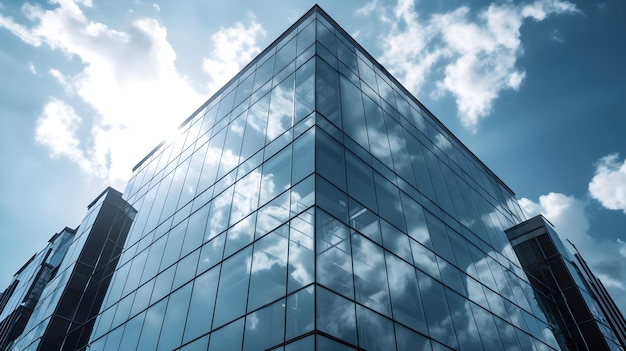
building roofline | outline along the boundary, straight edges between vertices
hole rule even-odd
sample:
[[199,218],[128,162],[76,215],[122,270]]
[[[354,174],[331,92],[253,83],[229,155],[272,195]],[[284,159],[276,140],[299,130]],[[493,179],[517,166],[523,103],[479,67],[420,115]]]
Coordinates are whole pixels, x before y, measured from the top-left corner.
[[98,202],[99,199],[109,193],[111,193],[121,197],[122,195],[122,193],[115,189],[110,186],[106,186],[108,187],[98,195],[87,207],[89,209]]
[[[290,26],[244,67],[239,70],[239,72],[208,98],[205,102],[180,124],[177,130],[180,130],[187,124],[203,109],[225,90],[249,68],[258,62],[259,59],[271,49],[290,32],[299,25],[312,14],[316,12],[322,15],[327,20],[337,28],[365,55],[391,80],[421,108],[426,111],[433,120],[451,137],[460,145],[481,165],[485,171],[502,185],[515,197],[515,192],[484,163],[425,106],[407,89],[381,64],[339,24],[323,9],[316,3],[304,14]],[[165,144],[166,140],[163,140],[132,168],[133,173],[147,160],[153,155]]]

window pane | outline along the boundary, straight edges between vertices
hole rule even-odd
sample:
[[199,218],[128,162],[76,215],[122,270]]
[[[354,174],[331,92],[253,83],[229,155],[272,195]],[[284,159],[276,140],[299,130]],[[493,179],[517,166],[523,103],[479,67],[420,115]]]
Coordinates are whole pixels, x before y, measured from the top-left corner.
[[425,212],[425,216],[434,250],[438,255],[451,262],[454,262],[454,258],[448,237],[447,228],[445,224],[440,220],[429,212]]
[[292,173],[293,183],[296,183],[313,172],[314,172],[315,160],[315,148],[314,144],[315,140],[315,129],[311,129],[293,142],[293,164]]
[[185,320],[187,313],[187,309],[189,305],[189,301],[192,288],[192,284],[188,284],[175,292],[170,296],[165,314],[164,322],[162,327],[157,350],[171,350],[179,346],[181,342],[185,325]]
[[176,228],[171,229],[167,236],[167,241],[160,265],[160,270],[164,269],[172,264],[178,260],[184,239],[187,222],[186,220],[180,224],[175,227]]
[[290,196],[289,192],[285,192],[259,210],[257,217],[256,232],[255,237],[258,238],[264,235],[270,231],[288,221],[289,217],[289,202]]
[[244,317],[212,333],[210,337],[210,342],[208,351],[240,351],[242,347],[242,342],[244,322]]
[[402,230],[407,230],[404,221],[404,215],[402,211],[402,205],[400,199],[400,193],[397,187],[396,187],[385,178],[376,173],[375,172],[374,176],[377,199],[378,206],[381,217],[387,220],[394,225]]
[[403,129],[400,124],[399,124],[390,118],[385,118],[387,132],[393,159],[394,170],[404,179],[410,183],[415,185],[414,176],[409,155],[403,133]]
[[137,350],[148,351],[152,351],[156,349],[158,340],[156,336],[160,331],[166,307],[167,299],[165,299],[150,308],[146,311],[146,317],[143,326],[139,342],[137,346]]
[[377,211],[376,198],[374,187],[373,173],[371,167],[349,152],[346,152],[346,162],[347,182],[348,194],[372,210]]
[[263,204],[270,200],[291,186],[291,148],[286,148],[266,162],[263,166],[263,176],[261,181],[260,204]]
[[313,111],[315,104],[314,97],[315,79],[314,75],[315,65],[315,60],[310,60],[302,66],[296,71],[295,103],[295,123],[299,122],[304,117]]
[[212,202],[207,225],[207,239],[213,238],[227,228],[229,216],[231,208],[233,191],[234,187],[231,186],[225,191],[216,197]]
[[290,226],[289,249],[288,284],[288,292],[294,291],[301,287],[313,282],[314,274],[314,210],[310,209],[297,217],[291,220]]
[[316,155],[316,171],[336,186],[344,190],[346,189],[345,170],[344,150],[343,146],[338,143],[324,132],[318,131],[316,134]]
[[458,347],[451,318],[448,308],[443,286],[438,282],[426,275],[418,271],[418,277],[420,289],[422,293],[422,298],[425,311],[427,325],[432,326],[437,326],[437,328],[429,328],[430,336],[439,341],[446,343],[454,348]]
[[391,152],[389,147],[389,143],[386,131],[381,108],[373,101],[369,97],[364,97],[363,100],[366,119],[368,136],[370,148],[370,152],[385,164],[389,165],[393,164],[391,156]]
[[317,288],[316,301],[317,327],[319,330],[356,345],[357,337],[355,310],[355,304],[352,302],[323,288]]
[[144,321],[145,313],[136,316],[129,321],[126,325],[122,339],[120,345],[124,345],[124,348],[135,349],[137,345],[140,335],[142,324]]
[[254,213],[247,217],[229,229],[227,233],[224,251],[224,257],[228,257],[233,253],[244,247],[252,242],[254,238],[256,218],[256,213]]
[[257,241],[254,246],[254,251],[252,259],[252,264],[250,280],[250,288],[248,302],[248,311],[253,310],[284,295],[286,290],[286,275],[287,263],[288,241],[285,235],[279,230],[271,233]]
[[317,277],[316,281],[348,297],[353,298],[354,292],[352,277],[352,266],[349,230],[344,224],[322,211],[317,211],[316,222],[316,251]]
[[272,77],[274,65],[274,61],[275,57],[273,54],[268,60],[262,63],[257,68],[255,74],[254,82],[253,91],[255,91],[259,88]]
[[389,282],[391,301],[393,308],[393,315],[396,321],[400,322],[420,332],[427,333],[427,329],[425,319],[420,293],[414,268],[407,263],[397,258],[392,255],[386,254],[387,269],[389,276]]
[[306,179],[294,186],[291,190],[291,214],[292,216],[300,212],[313,205],[314,203],[315,188],[314,184],[315,176],[311,175]]
[[292,295],[290,295],[287,299],[286,340],[293,338],[313,330],[314,326],[314,290],[313,285]]
[[213,315],[215,299],[219,275],[219,266],[213,269],[196,278],[193,284],[193,290],[191,296],[191,300],[184,333],[183,342],[191,340],[211,330],[211,322]]
[[283,299],[273,304],[251,314],[246,317],[246,321],[244,339],[244,345],[243,350],[265,350],[275,345],[283,342],[285,321],[285,300]]
[[312,23],[298,33],[297,42],[297,55],[301,54],[304,50],[314,42],[315,38],[316,23]]
[[322,60],[316,60],[316,101],[317,110],[329,120],[337,126],[341,126],[341,121],[339,99],[339,85],[337,72]]
[[425,337],[398,324],[395,324],[396,337],[398,350],[404,350],[427,351],[432,350],[429,339]]
[[401,199],[409,236],[416,240],[423,245],[431,248],[430,237],[426,224],[422,207],[414,199],[403,193],[401,193]]
[[357,305],[357,314],[359,341],[359,346],[367,350],[377,350],[384,351],[396,349],[396,345],[393,324],[390,320],[379,315],[362,306]]
[[391,312],[389,297],[389,292],[387,282],[387,274],[385,268],[385,262],[382,248],[368,240],[359,234],[353,234],[352,239],[353,264],[356,301],[365,305],[383,314],[390,316]]
[[215,314],[213,323],[215,327],[222,325],[245,313],[250,271],[250,266],[252,250],[249,246],[248,248],[236,254],[232,257],[224,261],[220,277],[217,298]]
[[431,251],[419,243],[413,240],[410,240],[411,245],[411,249],[413,257],[413,262],[416,267],[422,271],[427,273],[437,279],[440,279],[440,275],[436,258],[435,254]]
[[285,345],[285,351],[313,351],[315,347],[315,339],[314,335],[311,335],[303,339],[300,339],[292,343]]
[[347,210],[347,197],[344,193],[322,178],[320,177],[316,177],[316,189],[315,193],[316,197],[316,204],[329,212],[344,222],[347,222],[348,211]]
[[362,234],[379,244],[382,244],[381,231],[380,232],[379,218],[376,214],[366,208],[354,200],[350,198],[350,213],[349,222],[350,226],[354,228]]
[[412,256],[410,248],[409,237],[405,234],[396,228],[385,221],[381,221],[383,244],[385,248],[409,262],[412,260]]
[[296,39],[293,37],[290,41],[279,49],[278,50],[276,55],[275,66],[274,72],[278,72],[290,62],[295,59],[296,55]]
[[260,168],[252,171],[238,181],[235,185],[232,208],[229,222],[231,226],[258,208],[258,202],[261,179]]
[[220,162],[220,165],[217,178],[219,179],[230,171],[239,164],[239,158],[241,149],[244,130],[246,120],[245,118],[245,114],[242,114],[227,127],[227,132]]
[[340,82],[342,114],[343,130],[346,134],[355,140],[358,144],[367,149],[369,149],[368,139],[365,118],[360,90],[346,78],[341,74]]
[[241,157],[245,160],[261,149],[265,144],[265,134],[267,123],[270,95],[271,94],[267,94],[251,106],[248,112],[241,153]]
[[213,266],[222,260],[222,255],[224,248],[224,243],[226,234],[223,234],[206,243],[202,246],[197,270],[198,274],[203,272],[207,269]]
[[266,143],[268,143],[280,135],[292,126],[293,120],[293,113],[294,105],[293,101],[294,97],[294,85],[295,77],[293,74],[273,89],[271,94],[270,105],[266,136]]

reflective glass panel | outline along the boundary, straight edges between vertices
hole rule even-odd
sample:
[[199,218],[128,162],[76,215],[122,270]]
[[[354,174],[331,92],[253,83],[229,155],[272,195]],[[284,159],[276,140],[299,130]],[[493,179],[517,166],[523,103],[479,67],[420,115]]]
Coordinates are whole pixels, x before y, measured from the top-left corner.
[[378,350],[383,351],[396,349],[396,344],[393,325],[392,321],[362,306],[357,305],[357,318],[359,341],[359,346],[367,350]]
[[356,301],[381,313],[390,316],[391,312],[387,279],[387,273],[385,269],[385,262],[382,248],[368,240],[359,234],[354,234],[352,237],[352,244],[354,279]]
[[220,277],[213,325],[216,327],[224,324],[245,313],[249,281],[251,256],[252,251],[250,246],[226,260],[222,264],[222,268]]
[[286,290],[286,281],[288,242],[285,231],[277,230],[260,239],[255,243],[253,256],[250,280],[250,289],[248,301],[248,311],[253,310],[284,295]]
[[240,351],[242,348],[242,342],[244,323],[244,318],[240,318],[240,319],[214,332],[210,336],[210,341],[208,351]]
[[354,294],[354,290],[352,278],[352,266],[350,236],[347,228],[344,224],[322,211],[317,211],[316,228],[316,248],[317,282],[326,286],[348,297],[353,298]]
[[318,288],[316,294],[316,309],[317,329],[324,332],[356,345],[357,339],[357,335],[355,309],[355,304],[348,300],[323,288]]
[[314,277],[314,210],[311,209],[292,219],[290,225],[288,275],[288,292],[291,292],[312,282]]
[[285,325],[284,326],[285,316],[285,300],[282,299],[262,309],[248,315],[246,319],[244,338],[244,345],[243,350],[265,350],[275,345],[283,342]]
[[313,286],[311,286],[287,297],[286,338],[288,340],[313,330],[314,326],[314,290]]
[[213,314],[216,293],[219,275],[219,267],[217,267],[199,276],[194,280],[192,293],[183,338],[183,343],[191,340],[211,330],[211,322]]

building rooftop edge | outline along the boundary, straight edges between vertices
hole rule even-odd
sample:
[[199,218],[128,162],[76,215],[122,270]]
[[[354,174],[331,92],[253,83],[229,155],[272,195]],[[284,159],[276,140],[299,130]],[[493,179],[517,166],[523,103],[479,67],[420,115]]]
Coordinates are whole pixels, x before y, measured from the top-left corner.
[[[177,130],[181,129],[188,123],[204,108],[218,96],[235,80],[246,70],[258,61],[261,56],[262,56],[296,27],[312,14],[316,12],[321,14],[336,27],[372,61],[390,79],[400,87],[409,97],[429,114],[438,125],[442,128],[470,154],[485,170],[490,175],[502,185],[514,196],[517,194],[479,158],[455,135],[425,106],[407,89],[380,63],[322,8],[316,3],[304,14],[284,31],[273,41],[269,44],[246,65],[240,69],[238,73],[225,83],[220,89],[215,92],[198,108],[185,119],[179,126]],[[165,144],[166,139],[156,146],[131,169],[133,173],[148,159]]]

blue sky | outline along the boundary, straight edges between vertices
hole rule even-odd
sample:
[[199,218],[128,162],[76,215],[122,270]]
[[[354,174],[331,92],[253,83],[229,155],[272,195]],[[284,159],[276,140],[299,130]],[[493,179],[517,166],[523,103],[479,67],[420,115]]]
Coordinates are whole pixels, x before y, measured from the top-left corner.
[[[544,213],[564,239],[572,240],[622,308],[626,312],[626,64],[626,3],[620,0],[596,1],[559,0],[444,2],[398,0],[346,1],[322,1],[318,3],[388,69],[515,192],[528,215]],[[0,1],[0,180],[0,288],[6,287],[15,271],[33,254],[44,247],[46,240],[65,226],[76,227],[86,212],[86,205],[109,184],[122,191],[134,165],[226,81],[314,4],[310,1],[131,1],[63,0],[14,2]]]

